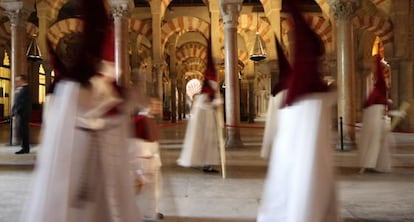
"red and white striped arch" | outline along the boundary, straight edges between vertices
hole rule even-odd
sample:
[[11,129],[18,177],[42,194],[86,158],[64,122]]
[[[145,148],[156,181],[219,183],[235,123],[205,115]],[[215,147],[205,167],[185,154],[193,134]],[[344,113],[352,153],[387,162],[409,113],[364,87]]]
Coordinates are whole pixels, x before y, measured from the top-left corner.
[[[161,4],[160,8],[161,12],[161,17],[164,17],[165,12],[168,6],[172,1],[173,0],[161,0]],[[153,0],[147,0],[147,1],[150,5],[153,4],[155,4],[151,1]]]
[[59,12],[59,11],[65,3],[66,3],[70,0],[37,0],[37,3],[38,5],[43,3],[46,4],[47,8],[51,9],[50,10],[50,14],[49,15],[52,20],[55,20]]
[[165,24],[161,27],[161,37],[162,47],[163,49],[168,40],[172,35],[176,33],[183,34],[190,31],[199,32],[207,39],[209,39],[210,33],[209,27],[209,23],[203,20],[196,17],[184,16],[180,17],[178,17],[170,20]]
[[[238,50],[238,60],[242,62],[244,66],[247,66],[249,61],[250,61],[249,58],[249,53],[243,50],[239,49]],[[225,52],[223,47],[221,53],[221,58],[224,58],[225,56]]]
[[377,6],[383,3],[387,2],[387,0],[371,0],[372,3]]
[[[11,27],[10,21],[7,21],[0,25],[0,45],[3,45],[7,43],[10,39],[11,35],[11,31],[10,27]],[[31,23],[29,23],[27,22],[25,27],[27,36],[33,36],[38,33],[38,27]]]
[[57,48],[56,47],[60,39],[66,35],[72,33],[78,33],[82,32],[83,28],[83,21],[79,19],[71,18],[70,19],[66,19],[56,23],[52,26],[49,28],[47,36],[48,40],[52,43],[53,48]]
[[194,57],[200,58],[205,60],[207,57],[207,46],[199,42],[189,42],[182,45],[182,46],[178,48],[176,52],[177,60],[180,63],[185,60],[189,58]]
[[[318,34],[324,43],[326,49],[329,45],[332,41],[332,26],[330,22],[328,20],[321,16],[309,14],[305,15],[304,16],[305,20],[312,30]],[[290,16],[283,15],[281,21],[281,31],[282,35],[288,35],[288,33],[294,29],[294,23]]]
[[273,34],[271,26],[268,22],[267,20],[260,18],[258,19],[256,15],[252,14],[241,14],[239,18],[239,22],[238,31],[240,34],[241,30],[249,30],[254,32],[258,32],[261,37],[265,43],[266,44],[270,44],[273,38]]
[[371,32],[375,35],[381,38],[381,39],[384,45],[385,44],[392,42],[393,38],[393,28],[389,20],[381,17],[373,16],[357,16],[353,18],[353,24],[356,29],[365,29]]
[[206,69],[206,61],[205,59],[197,58],[190,58],[182,62],[183,66],[183,70],[182,68],[183,73],[190,72],[195,72],[204,73],[204,72]]
[[140,34],[144,36],[148,39],[152,39],[152,26],[151,19],[139,20],[140,19],[131,18],[129,24],[129,30],[138,34]]

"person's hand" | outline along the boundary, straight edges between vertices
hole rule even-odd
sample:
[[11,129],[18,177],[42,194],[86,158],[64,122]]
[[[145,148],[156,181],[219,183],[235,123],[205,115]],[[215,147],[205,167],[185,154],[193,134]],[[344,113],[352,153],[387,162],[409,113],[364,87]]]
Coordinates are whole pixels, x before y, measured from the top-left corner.
[[403,118],[407,115],[406,111],[402,110],[404,111],[398,110],[392,110],[387,113],[391,116]]
[[216,107],[217,106],[222,105],[224,102],[222,98],[215,98],[211,103],[212,105]]

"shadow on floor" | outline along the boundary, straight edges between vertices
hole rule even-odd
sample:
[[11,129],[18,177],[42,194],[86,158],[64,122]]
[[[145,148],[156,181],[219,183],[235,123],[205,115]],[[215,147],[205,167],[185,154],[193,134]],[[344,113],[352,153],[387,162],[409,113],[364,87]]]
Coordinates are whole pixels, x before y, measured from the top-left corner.
[[256,220],[254,219],[237,219],[219,218],[205,218],[187,217],[168,216],[167,216],[163,219],[159,221],[162,222],[253,222]]
[[375,220],[369,219],[359,219],[347,218],[343,218],[342,222],[408,222],[413,220],[398,220],[400,221],[392,220],[393,221],[389,220],[377,220],[373,219]]

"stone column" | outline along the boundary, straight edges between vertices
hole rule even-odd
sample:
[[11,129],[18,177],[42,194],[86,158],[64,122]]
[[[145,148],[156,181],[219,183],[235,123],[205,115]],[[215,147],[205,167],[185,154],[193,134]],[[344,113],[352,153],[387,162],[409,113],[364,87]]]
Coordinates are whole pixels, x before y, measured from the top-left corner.
[[153,91],[151,96],[159,98],[162,102],[163,96],[163,78],[164,70],[166,67],[167,66],[163,63],[154,63],[153,66],[153,88],[154,86]]
[[177,102],[176,97],[177,79],[176,60],[176,40],[178,40],[178,38],[176,34],[175,37],[171,39],[171,44],[169,45],[170,57],[170,64],[169,64],[171,87],[170,89],[171,93],[171,122],[175,124],[177,117]]
[[[338,102],[338,121],[342,116],[343,128],[343,134],[344,150],[351,150],[355,145],[355,131],[353,126],[355,122],[355,110],[353,98],[353,88],[355,80],[354,38],[354,34],[352,24],[352,18],[355,12],[358,8],[360,4],[360,0],[330,0],[329,3],[336,21],[336,31],[337,53],[337,72]],[[340,142],[338,142],[338,149],[340,146]],[[339,128],[337,132],[340,132]]]
[[225,86],[226,84],[225,94],[226,124],[230,126],[227,130],[226,147],[238,147],[243,146],[240,136],[240,129],[236,128],[240,123],[240,88],[237,70],[238,59],[237,42],[237,33],[238,19],[242,4],[242,0],[220,0],[221,12],[224,24],[225,46]]
[[39,21],[39,29],[37,41],[44,61],[48,61],[49,55],[47,51],[47,47],[46,43],[47,37],[48,28],[50,24],[50,6],[44,1],[37,3],[37,13]]
[[51,73],[52,69],[49,59],[49,54],[47,50],[47,46],[46,44],[48,28],[50,24],[50,6],[44,1],[37,3],[37,13],[39,21],[39,30],[37,40],[41,54],[43,58],[43,66],[45,70],[46,76],[46,82],[45,89],[46,87],[46,92],[48,92],[51,85],[52,81]]
[[[220,29],[220,9],[219,2],[217,1],[209,1],[210,19],[210,35],[211,43],[210,41],[212,57],[215,58],[219,58],[221,53],[221,45],[217,44],[219,42],[220,32],[215,31]],[[215,60],[213,64],[216,64]]]
[[255,106],[256,108],[255,97],[255,78],[256,77],[252,76],[248,78],[248,102],[249,116],[249,120],[248,118],[249,123],[254,123],[254,119],[256,118]]
[[[23,2],[1,2],[0,6],[5,9],[5,15],[9,18],[11,26],[11,53],[10,57],[11,63],[10,86],[10,91],[9,95],[10,101],[10,113],[11,111],[11,107],[14,102],[15,92],[15,78],[17,75],[26,74],[27,76],[27,60],[25,54],[26,51],[25,46],[26,37],[25,22],[25,18],[27,18],[28,13],[24,11],[23,6]],[[17,138],[15,126],[15,121],[13,120],[11,125],[11,129],[10,140],[11,145],[17,143]]]
[[112,12],[114,19],[115,55],[115,77],[118,85],[127,86],[130,81],[130,66],[128,48],[128,42],[129,38],[128,33],[128,0],[119,1],[121,0],[116,1],[112,0],[111,2]]
[[163,89],[162,76],[163,78],[164,67],[163,52],[161,38],[162,34],[161,33],[162,21],[163,15],[161,11],[162,5],[163,4],[161,0],[153,0],[149,2],[151,8],[152,20],[152,38],[153,60],[153,67],[154,75],[156,75],[156,85],[154,85],[155,89],[157,90],[153,96],[155,96],[162,100]]
[[177,109],[178,116],[178,120],[182,120],[183,118],[183,102],[182,89],[183,87],[182,80],[178,79],[176,80],[177,84],[177,95],[178,99],[177,104],[178,104]]

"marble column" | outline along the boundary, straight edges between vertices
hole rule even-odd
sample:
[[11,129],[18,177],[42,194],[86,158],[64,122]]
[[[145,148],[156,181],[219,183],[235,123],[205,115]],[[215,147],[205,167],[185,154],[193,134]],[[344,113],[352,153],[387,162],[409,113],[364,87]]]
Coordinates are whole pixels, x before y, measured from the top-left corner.
[[[343,128],[343,141],[344,149],[347,150],[353,149],[355,145],[355,131],[354,127],[355,119],[355,110],[353,98],[353,88],[355,80],[354,35],[352,24],[352,17],[360,5],[360,0],[331,0],[329,3],[335,18],[336,28],[337,56],[337,72],[338,102],[338,121],[342,116]],[[340,148],[341,146],[340,140],[337,147]],[[338,132],[340,132],[340,127],[338,124]],[[339,140],[342,138],[339,135]]]
[[242,5],[242,0],[220,0],[221,12],[223,19],[224,26],[225,44],[225,83],[226,87],[225,92],[225,106],[227,131],[226,147],[239,147],[243,146],[240,136],[240,129],[238,127],[240,123],[240,88],[237,70],[238,61],[237,40],[237,33],[238,19]]
[[[11,26],[11,53],[10,57],[11,61],[10,86],[10,91],[9,95],[10,101],[10,111],[12,104],[14,103],[15,91],[14,93],[15,85],[15,77],[19,75],[26,74],[27,76],[27,59],[25,54],[26,50],[25,47],[26,37],[25,22],[25,18],[27,18],[28,14],[23,8],[23,2],[1,2],[0,6],[5,9],[5,15],[9,18]],[[12,131],[11,129],[10,144],[17,144],[17,138],[15,126],[15,121],[13,120],[11,125]]]
[[111,4],[112,9],[112,13],[114,20],[115,49],[115,77],[118,85],[125,86],[129,85],[130,81],[130,66],[128,48],[128,42],[129,38],[128,35],[128,17],[129,13],[128,8],[128,1],[112,1]]

